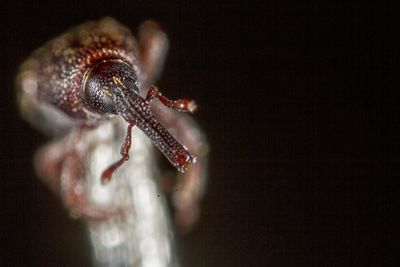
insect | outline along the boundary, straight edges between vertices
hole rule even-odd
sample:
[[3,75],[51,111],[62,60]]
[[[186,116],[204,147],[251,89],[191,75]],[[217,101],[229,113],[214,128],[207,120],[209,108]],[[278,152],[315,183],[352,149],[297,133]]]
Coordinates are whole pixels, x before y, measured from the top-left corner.
[[[163,96],[154,84],[160,75],[168,47],[168,40],[166,35],[154,21],[146,21],[139,28],[139,42],[128,29],[112,18],[105,18],[99,21],[86,23],[71,29],[38,49],[22,66],[17,78],[19,106],[23,117],[42,132],[53,137],[53,141],[40,149],[35,155],[35,167],[40,177],[51,189],[60,194],[66,206],[73,216],[86,218],[89,222],[125,218],[127,207],[137,207],[136,203],[131,203],[129,199],[136,189],[128,179],[140,172],[141,178],[155,180],[156,164],[138,159],[142,156],[149,161],[155,161],[154,156],[145,136],[162,152],[180,173],[180,190],[175,191],[173,199],[178,212],[174,216],[183,229],[189,229],[198,216],[198,203],[204,191],[206,172],[208,146],[204,135],[193,120],[182,112],[193,112],[196,107],[195,102],[185,99],[171,100]],[[128,195],[112,196],[119,190],[126,190]],[[133,142],[133,150],[143,147],[141,151],[129,153]],[[146,136],[137,131],[132,134],[134,127],[139,128]],[[119,149],[120,158],[115,160]],[[145,192],[154,192],[152,187]],[[107,191],[106,197],[101,193]]]

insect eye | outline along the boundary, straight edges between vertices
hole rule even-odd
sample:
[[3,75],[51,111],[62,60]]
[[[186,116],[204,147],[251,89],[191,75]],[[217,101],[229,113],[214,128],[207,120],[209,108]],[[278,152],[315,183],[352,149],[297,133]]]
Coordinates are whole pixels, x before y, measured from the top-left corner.
[[83,91],[84,101],[88,108],[96,113],[107,114],[117,114],[118,110],[116,106],[116,88],[121,86],[133,89],[135,91],[137,91],[136,82],[136,77],[132,68],[124,62],[117,60],[109,59],[111,60],[105,60],[98,63],[94,66],[86,73]]
[[110,90],[107,85],[102,84],[97,77],[93,77],[93,74],[87,77],[84,89],[84,96],[86,104],[88,105],[90,109],[98,113],[109,114],[117,114],[113,98],[113,94]]

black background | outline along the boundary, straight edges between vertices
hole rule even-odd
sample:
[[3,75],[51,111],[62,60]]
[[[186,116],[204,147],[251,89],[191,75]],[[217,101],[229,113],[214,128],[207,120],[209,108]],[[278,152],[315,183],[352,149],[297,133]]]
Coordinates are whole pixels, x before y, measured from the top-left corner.
[[92,19],[98,19],[106,15],[113,16],[134,31],[141,22],[148,18],[157,19],[170,37],[171,47],[163,75],[158,84],[165,94],[173,98],[184,96],[196,99],[200,107],[196,117],[208,135],[211,146],[210,179],[199,225],[193,232],[177,239],[182,266],[395,266],[398,254],[395,244],[399,241],[398,222],[393,218],[399,211],[399,175],[400,153],[398,89],[399,49],[394,39],[399,33],[399,11],[378,1],[359,4],[344,4],[337,1],[297,1],[288,5],[278,1],[251,2],[211,1],[184,1],[171,3],[167,1],[55,1],[23,3],[19,1],[6,2],[1,0],[1,81],[0,86],[1,178],[1,266],[90,266],[90,254],[84,224],[70,220],[59,199],[37,180],[32,168],[31,157],[36,148],[45,142],[45,138],[21,120],[16,109],[13,83],[18,66],[33,50],[70,27]]

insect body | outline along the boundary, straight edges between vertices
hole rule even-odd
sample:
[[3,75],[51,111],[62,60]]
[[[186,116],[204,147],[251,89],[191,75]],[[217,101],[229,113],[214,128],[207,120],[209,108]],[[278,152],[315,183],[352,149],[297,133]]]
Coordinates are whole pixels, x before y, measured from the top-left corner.
[[[156,96],[167,105],[180,111],[193,111],[193,102],[184,100],[172,101],[163,98],[156,88],[152,87],[145,99],[139,95],[138,80],[137,75],[141,73],[138,58],[138,48],[132,36],[115,27],[110,26],[109,22],[98,25],[90,24],[76,28],[68,33],[52,41],[36,53],[37,97],[39,102],[44,102],[52,105],[69,116],[73,120],[81,120],[83,124],[89,121],[93,122],[107,115],[119,114],[131,125],[136,125],[150,137],[154,143],[168,158],[178,170],[184,172],[196,159],[169,134],[150,112],[149,102]],[[109,180],[114,169],[121,164],[122,160],[109,168],[102,176],[104,182]],[[129,146],[125,142],[122,155],[124,160],[128,158]]]
[[[132,35],[129,30],[111,18],[106,18],[96,22],[89,22],[72,29],[38,49],[22,66],[17,80],[19,105],[23,117],[39,130],[55,138],[52,142],[39,150],[35,158],[35,165],[40,177],[55,191],[60,194],[65,204],[73,215],[87,218],[89,223],[107,220],[102,225],[92,228],[93,239],[101,240],[95,246],[101,251],[110,244],[103,241],[119,231],[122,254],[131,253],[131,249],[141,240],[148,245],[151,235],[163,232],[166,240],[170,234],[158,222],[165,219],[162,202],[156,202],[159,208],[150,213],[149,202],[143,202],[151,195],[158,200],[154,184],[157,174],[155,160],[144,136],[132,130],[136,126],[148,137],[180,172],[180,189],[174,193],[173,201],[176,208],[175,219],[184,231],[189,229],[198,216],[198,204],[205,186],[207,145],[204,136],[190,116],[176,112],[192,112],[195,108],[194,102],[185,99],[173,101],[164,97],[153,84],[160,74],[168,46],[167,38],[155,22],[147,21],[139,28],[139,43]],[[135,231],[132,222],[139,222],[141,217],[146,227],[159,227],[149,232]],[[129,242],[121,237],[130,236],[126,232],[136,232],[135,240]],[[113,159],[119,147],[122,158],[113,163]],[[100,175],[102,184],[109,182],[114,172],[116,177],[106,187],[98,183]],[[131,141],[133,148],[142,151],[130,156]],[[126,135],[121,134],[121,128],[127,128]],[[140,217],[140,210],[144,210],[147,215]],[[111,243],[115,249],[115,237]],[[130,131],[134,132],[132,143]],[[127,160],[127,165],[118,169]],[[177,139],[190,148],[183,146]]]

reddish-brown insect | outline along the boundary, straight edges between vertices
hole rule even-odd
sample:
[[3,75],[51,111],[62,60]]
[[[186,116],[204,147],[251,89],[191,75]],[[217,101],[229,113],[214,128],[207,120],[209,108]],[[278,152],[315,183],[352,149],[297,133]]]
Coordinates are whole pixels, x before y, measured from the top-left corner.
[[[87,158],[93,145],[89,146],[86,141],[90,132],[120,116],[127,122],[127,132],[120,151],[122,159],[103,167],[101,180],[104,184],[110,181],[112,175],[124,162],[128,161],[131,144],[131,129],[136,126],[145,133],[177,169],[184,174],[187,181],[182,181],[189,191],[181,190],[186,193],[176,202],[183,201],[190,204],[181,206],[187,211],[200,197],[204,182],[205,155],[207,150],[204,137],[190,118],[165,109],[160,104],[180,112],[193,112],[196,106],[194,102],[185,99],[174,101],[165,98],[153,84],[160,74],[168,46],[167,38],[156,23],[151,21],[146,22],[139,28],[139,44],[129,30],[111,18],[106,18],[97,22],[90,22],[74,28],[54,39],[39,49],[24,63],[18,78],[19,92],[19,102],[22,114],[30,123],[44,132],[55,137],[54,142],[40,150],[36,157],[36,166],[39,173],[53,189],[61,192],[68,207],[78,214],[90,217],[98,217],[99,213],[85,201],[85,183],[82,179],[88,171],[89,165]],[[189,149],[176,140],[166,129],[167,126]],[[100,138],[95,145],[108,143]],[[159,101],[151,102],[156,97]],[[188,170],[196,162],[195,166]]]

